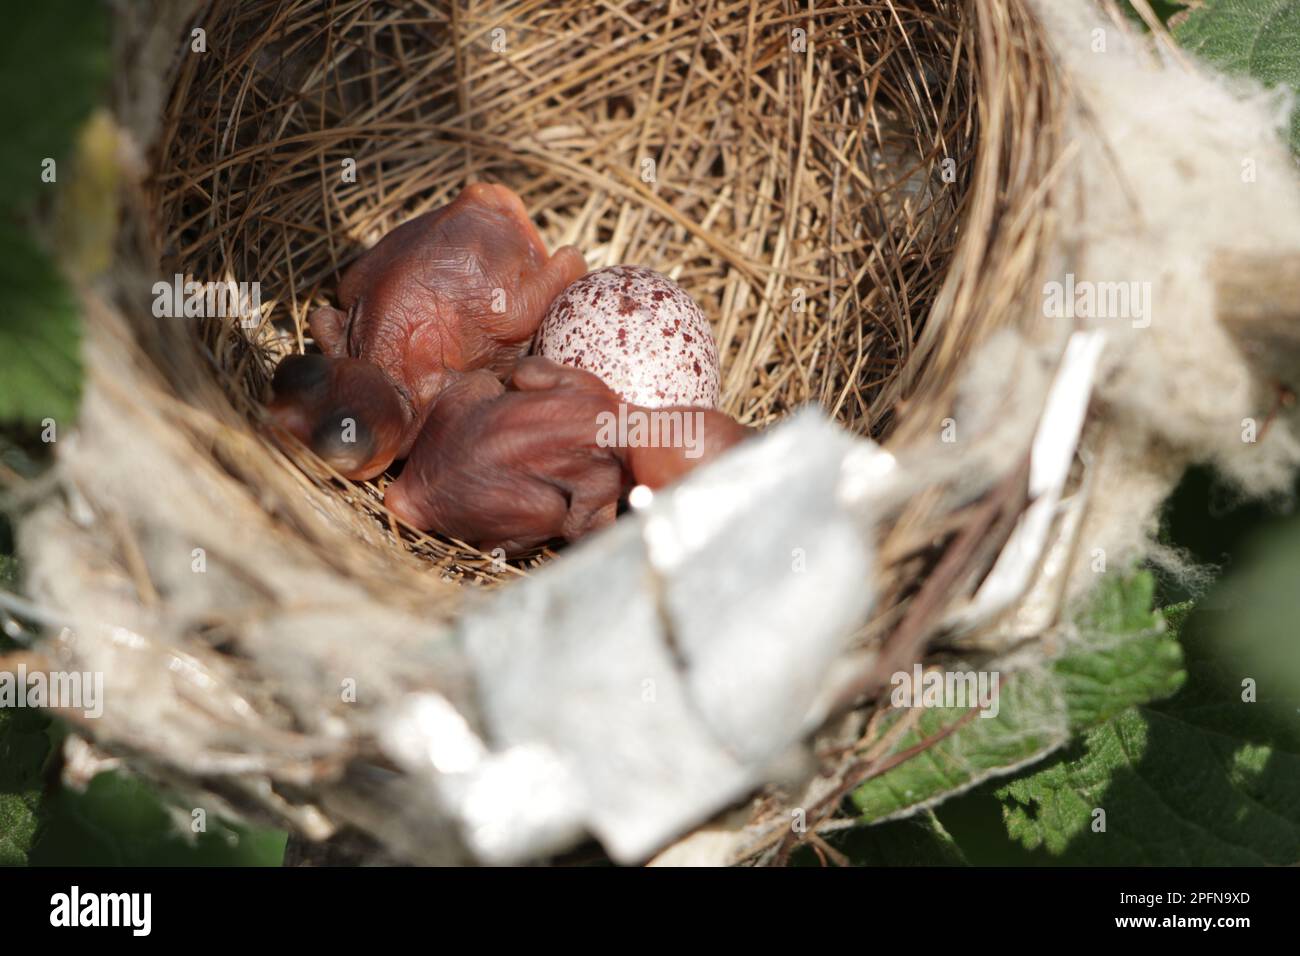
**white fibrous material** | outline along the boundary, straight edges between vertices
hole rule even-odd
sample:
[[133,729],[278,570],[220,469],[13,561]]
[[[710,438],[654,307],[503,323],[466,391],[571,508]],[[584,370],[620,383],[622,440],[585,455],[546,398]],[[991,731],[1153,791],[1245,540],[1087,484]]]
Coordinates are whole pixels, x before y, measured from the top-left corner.
[[[1094,489],[1079,535],[1071,591],[1078,594],[1095,582],[1098,564],[1119,567],[1138,557],[1177,561],[1155,543],[1159,507],[1189,464],[1209,464],[1245,496],[1266,496],[1288,490],[1300,457],[1294,421],[1276,417],[1277,388],[1257,375],[1217,317],[1212,265],[1224,252],[1273,255],[1300,252],[1300,185],[1284,138],[1293,101],[1286,93],[1227,79],[1187,55],[1101,16],[1096,5],[1035,0],[1076,100],[1066,121],[1073,152],[1061,177],[1057,252],[1045,280],[1040,321],[1024,333],[1019,363],[1054,363],[1071,331],[1103,328],[1108,342],[1099,367],[1093,415],[1080,451]],[[1005,410],[1011,348],[1004,333],[973,358],[962,394],[973,402],[963,414],[991,418]]]

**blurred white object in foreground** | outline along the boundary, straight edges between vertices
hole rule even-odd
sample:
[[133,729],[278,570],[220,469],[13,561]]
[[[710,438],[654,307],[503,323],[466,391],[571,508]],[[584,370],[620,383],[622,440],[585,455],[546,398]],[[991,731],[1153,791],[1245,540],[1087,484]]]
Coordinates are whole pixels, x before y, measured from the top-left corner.
[[382,721],[382,745],[404,769],[429,783],[475,855],[486,862],[518,862],[560,849],[591,832],[617,862],[636,862],[773,777],[823,719],[829,671],[873,603],[871,558],[855,476],[865,467],[877,478],[893,467],[889,456],[809,410],[747,443],[690,477],[528,579],[492,596],[465,615],[458,630],[477,682],[481,726],[473,729],[437,695],[409,696]]

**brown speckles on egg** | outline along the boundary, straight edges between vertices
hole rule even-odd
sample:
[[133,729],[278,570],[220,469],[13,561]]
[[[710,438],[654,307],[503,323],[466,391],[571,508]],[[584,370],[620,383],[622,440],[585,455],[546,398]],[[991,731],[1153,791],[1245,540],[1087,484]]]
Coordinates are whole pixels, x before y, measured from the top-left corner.
[[709,324],[694,301],[668,277],[641,267],[615,266],[592,272],[574,282],[553,302],[538,331],[534,348],[537,354],[596,374],[627,402],[650,407],[679,405],[715,408],[720,391],[717,350]]

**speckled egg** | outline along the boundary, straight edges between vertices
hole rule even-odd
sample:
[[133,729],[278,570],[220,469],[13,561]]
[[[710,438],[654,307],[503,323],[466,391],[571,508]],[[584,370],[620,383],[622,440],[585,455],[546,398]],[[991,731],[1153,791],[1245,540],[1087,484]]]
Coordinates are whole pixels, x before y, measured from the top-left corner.
[[569,285],[552,303],[537,332],[534,352],[559,363],[593,372],[626,402],[652,408],[678,405],[713,408],[718,404],[720,379],[717,348],[708,321],[694,301],[670,278],[643,267],[613,266],[591,272]]

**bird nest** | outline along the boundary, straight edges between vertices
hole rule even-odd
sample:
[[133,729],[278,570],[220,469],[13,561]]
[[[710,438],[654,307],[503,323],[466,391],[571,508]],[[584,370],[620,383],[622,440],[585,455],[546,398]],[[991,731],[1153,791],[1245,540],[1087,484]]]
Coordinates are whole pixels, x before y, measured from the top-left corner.
[[[170,268],[199,278],[259,279],[264,322],[251,332],[230,323],[207,323],[202,338],[233,401],[254,417],[275,360],[310,347],[305,318],[312,307],[330,302],[340,271],[401,221],[450,202],[468,182],[503,182],[521,195],[549,248],[575,243],[593,268],[625,262],[670,274],[702,305],[717,335],[722,365],[722,408],[747,424],[766,427],[805,403],[818,403],[853,432],[884,437],[927,367],[945,359],[938,329],[922,335],[948,272],[961,227],[986,231],[992,210],[969,208],[980,128],[975,91],[980,56],[967,3],[865,4],[804,16],[775,3],[682,11],[650,3],[607,9],[585,5],[521,4],[476,12],[452,5],[252,3],[217,7],[197,19],[214,39],[210,53],[181,57],[158,147],[156,217]],[[482,565],[477,556],[454,543],[407,533],[406,545],[457,573]],[[374,512],[377,496],[364,489],[351,493],[358,507]],[[1024,94],[1000,81],[1009,105]]]
[[[430,650],[473,592],[503,587],[566,555],[545,550],[508,565],[461,543],[400,525],[382,507],[385,478],[351,484],[301,447],[273,438],[264,427],[270,375],[280,357],[313,349],[305,316],[333,299],[340,272],[395,225],[448,202],[471,181],[503,182],[522,197],[548,248],[576,244],[592,268],[628,262],[670,274],[702,307],[720,344],[723,411],[764,429],[808,403],[894,452],[932,441],[952,406],[964,358],[995,331],[1033,313],[1050,236],[1051,171],[1059,158],[1059,81],[1033,13],[1022,0],[877,0],[811,10],[785,2],[506,3],[255,0],[201,7],[186,26],[186,44],[166,74],[169,90],[111,292],[91,305],[88,391],[79,446],[62,463],[73,504],[31,517],[30,533],[61,532],[65,566],[87,570],[56,579],[53,555],[32,562],[32,576],[50,602],[81,609],[81,625],[112,619],[144,642],[55,650],[124,677],[137,701],[129,713],[80,728],[98,749],[236,816],[256,816],[319,840],[347,827],[413,861],[454,858],[452,837],[386,830],[396,790],[375,780],[395,769],[377,753],[365,715],[428,683],[403,661],[442,666],[442,692],[454,703],[473,699],[473,680],[450,650]],[[876,526],[877,602],[858,644],[885,649],[879,668],[920,660],[945,607],[982,578],[1025,500],[1023,468],[974,493],[955,481],[921,490]],[[255,320],[157,318],[140,290],[176,274],[200,281],[259,282],[261,309]],[[851,747],[824,758],[836,781],[821,807],[829,815],[865,768]],[[847,708],[867,706],[879,685],[867,674],[844,697]],[[338,681],[353,680],[365,693],[339,702]]]

